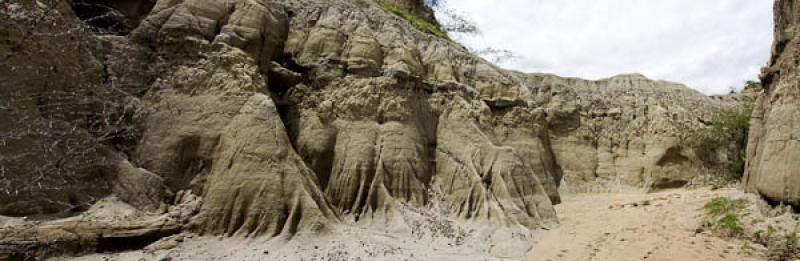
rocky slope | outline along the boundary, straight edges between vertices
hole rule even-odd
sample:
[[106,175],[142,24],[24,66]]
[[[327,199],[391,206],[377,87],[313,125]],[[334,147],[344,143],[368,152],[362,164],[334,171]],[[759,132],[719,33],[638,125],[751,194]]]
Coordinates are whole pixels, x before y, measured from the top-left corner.
[[752,94],[746,93],[725,97],[708,97],[677,83],[650,80],[639,74],[618,76],[596,81],[564,78],[548,75],[527,75],[526,83],[551,92],[546,95],[550,100],[545,106],[550,110],[549,131],[550,142],[563,175],[560,189],[564,192],[604,192],[641,191],[677,187],[700,182],[709,171],[706,166],[732,161],[737,149],[720,144],[719,155],[709,161],[698,156],[690,141],[695,132],[707,128],[720,110],[737,107],[750,103]]
[[800,83],[798,83],[798,68],[800,40],[797,33],[797,27],[800,23],[797,15],[800,11],[797,1],[787,0],[777,0],[775,4],[775,39],[769,64],[762,71],[761,79],[764,84],[763,92],[758,96],[753,114],[747,152],[748,164],[744,181],[746,190],[757,193],[774,202],[785,202],[796,207],[800,206],[800,148],[799,132],[800,116]]
[[[0,253],[11,257],[120,250],[120,242],[133,241],[145,245],[170,234],[188,231],[209,235],[291,238],[300,233],[324,234],[351,223],[414,230],[402,217],[405,209],[441,208],[443,215],[465,223],[527,231],[558,223],[552,204],[560,203],[560,192],[644,190],[685,185],[703,173],[703,163],[682,141],[682,129],[703,128],[713,111],[736,102],[710,98],[679,84],[650,80],[638,75],[624,75],[596,81],[505,71],[471,54],[456,43],[422,31],[374,1],[240,0],[117,1],[109,8],[92,1],[6,1],[0,11],[3,39],[0,43],[0,113],[2,141],[0,148],[0,216]],[[107,197],[130,204],[137,213],[108,220],[95,209]],[[417,1],[387,1],[434,25],[431,12]],[[100,6],[110,14],[94,16]]]

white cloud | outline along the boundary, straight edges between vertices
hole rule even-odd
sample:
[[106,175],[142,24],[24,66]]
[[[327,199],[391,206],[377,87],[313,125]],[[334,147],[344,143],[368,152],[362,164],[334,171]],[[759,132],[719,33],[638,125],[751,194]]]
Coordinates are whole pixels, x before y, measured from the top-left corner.
[[680,82],[709,94],[727,93],[729,86],[741,87],[744,81],[757,79],[760,69],[768,60],[772,38],[772,0],[493,0],[450,0],[448,6],[459,11],[476,22],[481,30],[481,35],[457,37],[460,41],[474,48],[492,47],[510,50],[520,57],[502,64],[507,68],[528,72],[544,72],[590,79],[599,79],[618,74],[638,72],[651,78]]

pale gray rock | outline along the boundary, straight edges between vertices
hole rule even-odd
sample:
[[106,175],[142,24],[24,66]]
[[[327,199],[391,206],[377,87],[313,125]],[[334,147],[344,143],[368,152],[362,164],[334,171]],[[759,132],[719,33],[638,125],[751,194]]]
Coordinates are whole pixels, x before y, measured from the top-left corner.
[[698,157],[687,142],[692,130],[701,130],[712,121],[715,112],[733,106],[738,106],[739,102],[714,99],[680,84],[662,81],[650,80],[639,74],[617,76],[596,81],[560,77],[543,74],[528,74],[527,83],[538,88],[549,101],[544,105],[549,115],[549,137],[558,163],[564,173],[560,188],[562,192],[580,192],[645,191],[662,188],[679,187],[686,185],[707,172],[703,160]]
[[747,151],[747,169],[743,182],[747,191],[757,193],[772,201],[788,203],[796,207],[800,205],[800,144],[800,99],[800,91],[798,63],[798,49],[800,42],[797,32],[800,23],[797,19],[800,11],[797,1],[789,0],[775,1],[775,39],[770,62],[762,71],[761,80],[764,88],[758,97],[753,114]]

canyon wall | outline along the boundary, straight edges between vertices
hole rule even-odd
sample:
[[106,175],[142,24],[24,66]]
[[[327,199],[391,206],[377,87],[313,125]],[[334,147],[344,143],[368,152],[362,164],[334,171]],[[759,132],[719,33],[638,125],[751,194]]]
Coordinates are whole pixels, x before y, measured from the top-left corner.
[[711,164],[724,164],[735,159],[730,152],[735,150],[720,144],[720,154],[710,161],[697,155],[691,141],[697,130],[709,127],[719,111],[746,105],[751,100],[747,97],[737,100],[706,96],[681,84],[647,79],[640,74],[621,75],[596,81],[542,75],[527,75],[526,83],[551,92],[547,96],[550,100],[545,107],[550,111],[549,132],[550,143],[563,174],[560,189],[564,192],[593,192],[648,191],[658,189],[680,187],[691,184],[701,184],[710,171],[707,166]]
[[798,31],[800,7],[797,1],[787,0],[777,0],[774,7],[775,19],[775,39],[773,45],[771,58],[767,66],[762,69],[761,79],[764,87],[758,98],[752,117],[749,141],[747,151],[748,161],[746,174],[743,182],[747,191],[757,193],[774,202],[784,202],[796,207],[800,206],[800,138],[800,73],[798,69],[800,42]]
[[[93,252],[116,247],[109,238],[149,241],[185,230],[208,235],[290,237],[300,232],[327,233],[347,223],[397,224],[403,207],[425,208],[435,203],[457,220],[476,224],[534,230],[558,223],[553,205],[559,203],[561,192],[639,191],[687,185],[704,173],[704,164],[682,140],[684,130],[704,127],[715,110],[738,103],[705,96],[680,84],[650,80],[640,75],[623,75],[596,81],[506,71],[472,54],[457,43],[419,30],[400,16],[386,11],[381,3],[364,0],[321,1],[307,0],[186,0],[131,3],[123,0],[103,20],[83,19],[97,10],[77,7],[93,1],[10,1],[0,10],[5,38],[0,44],[0,82],[2,131],[0,206],[1,223],[0,244],[11,253],[52,251]],[[131,205],[139,214],[112,221],[91,220],[81,213],[93,213],[109,196]],[[395,5],[432,23],[431,11],[416,1],[391,1]]]

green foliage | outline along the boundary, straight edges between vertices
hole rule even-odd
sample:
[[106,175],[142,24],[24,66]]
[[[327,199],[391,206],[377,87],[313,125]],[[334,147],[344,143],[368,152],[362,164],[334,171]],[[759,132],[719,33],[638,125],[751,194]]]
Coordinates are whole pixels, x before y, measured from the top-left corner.
[[738,153],[732,161],[726,164],[725,168],[737,178],[741,178],[744,172],[746,159],[746,149],[749,132],[749,124],[752,111],[752,105],[742,106],[743,107],[722,109],[715,114],[711,122],[709,127],[693,133],[688,139],[689,146],[695,149],[698,155],[707,162],[714,162],[717,149],[732,145]]
[[450,40],[449,36],[440,29],[439,26],[419,17],[409,13],[401,8],[395,5],[385,1],[381,0],[377,0],[378,2],[383,8],[385,10],[401,17],[410,22],[412,26],[418,30],[435,35],[446,40]]
[[798,236],[797,226],[793,230],[786,227],[778,227],[768,224],[766,228],[766,231],[762,229],[756,231],[750,239],[754,242],[762,245],[766,247],[767,258],[770,260],[799,260],[796,258],[800,257],[800,247],[798,244]]
[[734,213],[727,213],[727,214],[722,217],[723,218],[718,219],[716,224],[719,228],[726,229],[732,231],[739,231],[743,229],[740,225],[739,220],[739,215]]
[[705,226],[713,229],[726,232],[730,234],[736,234],[741,233],[743,229],[740,218],[743,211],[747,205],[747,201],[743,199],[732,200],[732,199],[721,197],[717,197],[705,204],[703,208],[705,211],[706,217]]
[[703,208],[706,212],[707,215],[714,216],[721,216],[727,213],[737,213],[745,209],[747,205],[747,201],[744,199],[739,199],[733,200],[728,198],[722,197],[716,197],[710,201],[705,204]]
[[772,238],[774,236],[777,231],[773,225],[771,224],[769,224],[767,228],[767,233],[766,237],[768,238]]

